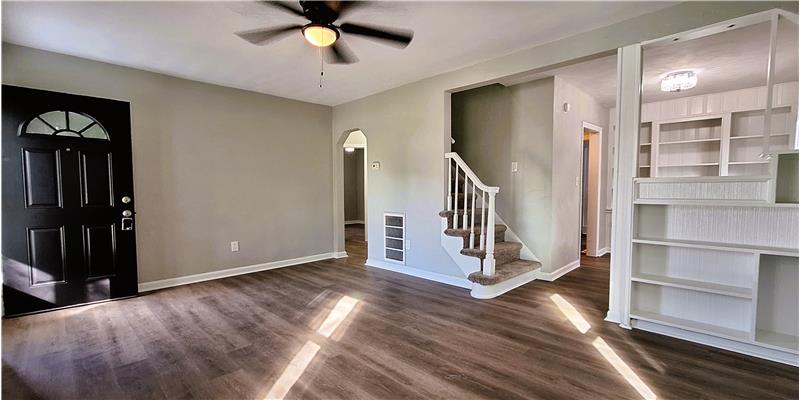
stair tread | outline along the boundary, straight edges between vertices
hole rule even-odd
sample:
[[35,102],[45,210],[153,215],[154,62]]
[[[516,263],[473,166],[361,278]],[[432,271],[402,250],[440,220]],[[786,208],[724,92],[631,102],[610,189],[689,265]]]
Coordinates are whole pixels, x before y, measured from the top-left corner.
[[493,285],[513,278],[527,272],[532,271],[540,267],[540,263],[535,261],[518,259],[518,260],[501,265],[495,267],[495,275],[485,275],[480,271],[469,274],[468,279],[473,282],[484,286]]
[[[465,237],[470,235],[471,231],[470,229],[457,229],[449,228],[444,231],[444,233],[449,236]],[[502,224],[495,224],[495,233],[503,232],[507,230],[507,226]],[[480,226],[476,226],[473,230],[474,230],[476,235],[479,235],[481,230]]]
[[[502,253],[508,253],[519,252],[523,247],[521,243],[517,242],[499,242],[495,243],[494,252],[495,257]],[[460,251],[462,255],[475,257],[483,259],[486,255],[486,249],[482,250],[477,248],[465,248]]]

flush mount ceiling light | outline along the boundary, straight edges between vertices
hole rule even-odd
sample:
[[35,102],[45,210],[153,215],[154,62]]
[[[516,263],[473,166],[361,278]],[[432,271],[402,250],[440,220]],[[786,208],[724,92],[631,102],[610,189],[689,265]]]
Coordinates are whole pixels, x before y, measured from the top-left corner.
[[339,32],[334,28],[325,25],[312,23],[304,26],[302,32],[306,40],[311,44],[317,47],[326,47],[332,45],[339,38]]
[[661,81],[661,91],[668,92],[678,92],[690,89],[696,86],[698,79],[696,74],[692,71],[684,70],[686,71],[678,71],[667,74]]

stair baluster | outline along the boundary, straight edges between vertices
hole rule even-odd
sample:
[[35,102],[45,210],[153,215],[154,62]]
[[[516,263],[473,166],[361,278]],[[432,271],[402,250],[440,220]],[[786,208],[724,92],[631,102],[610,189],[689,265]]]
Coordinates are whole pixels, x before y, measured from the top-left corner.
[[475,224],[476,197],[476,190],[475,183],[473,180],[472,189],[472,210],[471,214],[470,237],[470,248],[475,248],[475,234],[474,230]]
[[455,187],[454,203],[453,224],[453,229],[458,229],[458,190],[459,166],[457,162],[455,164],[455,179],[453,180],[453,184]]
[[448,165],[448,181],[447,188],[448,192],[447,205],[447,210],[449,211],[453,209],[452,187],[449,182],[452,182],[452,172],[453,168],[452,164],[450,160],[449,159],[447,163]]
[[464,212],[462,224],[462,228],[466,230],[468,223],[468,216],[467,212],[468,208],[468,188],[469,178],[465,173],[464,186],[464,195],[463,193],[464,199],[463,203],[464,207]]
[[481,208],[482,212],[481,217],[481,228],[479,240],[479,249],[484,251],[485,245],[485,224],[486,206],[486,202],[485,198],[486,196],[486,192],[482,190],[481,199]]

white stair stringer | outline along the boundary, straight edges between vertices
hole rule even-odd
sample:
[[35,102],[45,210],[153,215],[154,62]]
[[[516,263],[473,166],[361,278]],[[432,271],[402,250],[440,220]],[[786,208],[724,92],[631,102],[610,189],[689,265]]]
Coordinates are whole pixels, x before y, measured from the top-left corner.
[[[448,227],[448,222],[447,218],[441,218],[441,244],[451,258],[458,266],[465,276],[480,270],[480,260],[474,257],[464,256],[461,252],[463,245],[463,238],[454,236],[448,236],[444,232]],[[535,280],[539,277],[540,268],[535,269],[503,282],[492,285],[481,285],[476,283],[472,283],[471,296],[478,299],[491,299]],[[506,238],[517,242],[522,243],[523,247],[520,251],[520,259],[539,262],[539,260],[519,237],[509,228],[505,232]],[[502,224],[507,226],[500,216],[495,213],[495,217],[498,223]]]
[[441,244],[451,258],[458,266],[466,278],[470,274],[479,270],[480,270],[480,260],[474,257],[464,256],[461,252],[464,242],[463,238],[454,236],[447,236],[444,232],[448,227],[448,222],[447,218],[441,218],[441,227],[440,231],[441,239]]

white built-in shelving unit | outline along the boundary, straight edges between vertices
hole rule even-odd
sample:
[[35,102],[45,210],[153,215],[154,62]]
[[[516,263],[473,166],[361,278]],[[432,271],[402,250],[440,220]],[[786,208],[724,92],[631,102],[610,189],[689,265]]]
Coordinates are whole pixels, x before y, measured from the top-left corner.
[[[768,162],[759,158],[763,148],[763,132],[767,91],[764,86],[642,104],[641,125],[639,144],[638,177],[751,176],[763,176],[768,174]],[[794,133],[797,119],[798,82],[787,82],[774,85],[771,124],[770,151],[794,149],[796,138]]]
[[[766,163],[763,176],[716,176],[636,178],[634,182],[634,217],[629,307],[632,326],[787,363],[798,365],[798,156],[797,151],[783,151]],[[702,137],[691,139],[675,134],[666,141],[710,139],[717,137],[719,124],[709,118],[704,126],[711,128]],[[717,147],[718,143],[710,140],[705,142]]]

